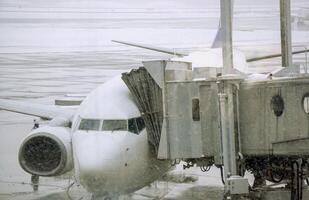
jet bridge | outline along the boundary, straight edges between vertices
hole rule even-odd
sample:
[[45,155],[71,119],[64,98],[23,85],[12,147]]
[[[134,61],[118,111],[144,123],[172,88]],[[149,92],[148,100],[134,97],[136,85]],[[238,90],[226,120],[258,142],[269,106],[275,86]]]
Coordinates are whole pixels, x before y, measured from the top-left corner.
[[[123,74],[123,79],[132,93],[133,97],[141,112],[146,124],[149,142],[152,146],[159,159],[180,159],[187,162],[186,168],[196,165],[201,167],[201,171],[206,171],[214,164],[220,168],[225,188],[225,199],[290,199],[294,200],[309,199],[309,192],[308,187],[304,187],[304,180],[309,186],[309,74],[301,72],[301,68],[292,66],[290,17],[290,0],[280,0],[281,43],[282,49],[281,53],[283,70],[262,80],[251,80],[233,68],[231,0],[221,0],[221,27],[223,64],[224,68],[199,68],[192,70],[191,63],[167,61],[154,61],[144,62],[142,67],[129,73]],[[255,178],[254,185],[249,189],[248,181],[243,177],[246,170],[252,173]],[[265,185],[266,180],[279,184],[283,184],[284,188],[273,188]],[[264,58],[276,57],[278,55],[272,55]]]
[[[146,123],[149,141],[160,159],[181,159],[188,163],[187,168],[195,164],[205,169],[211,165],[222,166],[224,162],[224,146],[228,145],[224,139],[228,138],[234,141],[235,145],[228,154],[236,158],[231,165],[239,166],[235,169],[235,174],[243,175],[246,169],[255,175],[274,182],[297,180],[291,175],[298,170],[301,174],[301,181],[309,177],[308,171],[309,145],[309,74],[299,74],[292,77],[272,77],[268,79],[257,81],[248,79],[240,75],[221,75],[220,69],[214,68],[206,68],[192,71],[191,63],[160,60],[144,62],[142,67],[123,74],[123,79],[130,90],[139,108]],[[226,128],[233,127],[233,134],[223,133]],[[244,180],[236,181],[232,179],[231,184],[243,184],[245,189]],[[236,190],[235,194],[248,192],[248,188],[242,191]],[[204,69],[209,76],[201,77],[201,73]],[[230,90],[233,98],[228,98],[226,94]],[[223,179],[227,180],[229,174],[224,174]],[[228,118],[233,119],[232,123],[224,120]],[[233,106],[232,112],[227,108]]]
[[[133,95],[146,121],[150,130],[150,142],[156,147],[159,159],[168,159],[213,158],[216,164],[221,164],[222,151],[222,140],[221,136],[222,126],[221,115],[224,108],[222,102],[222,95],[227,88],[227,84],[231,84],[233,93],[234,117],[235,140],[238,145],[236,151],[246,156],[283,155],[296,156],[300,155],[309,156],[309,145],[296,145],[300,144],[306,144],[309,139],[309,116],[308,111],[309,89],[309,75],[305,74],[298,77],[285,77],[254,81],[237,76],[226,77],[222,76],[195,79],[195,75],[191,69],[190,63],[167,61],[151,61],[144,62],[144,66],[136,70],[123,74],[123,78]],[[207,70],[218,70],[208,68]]]

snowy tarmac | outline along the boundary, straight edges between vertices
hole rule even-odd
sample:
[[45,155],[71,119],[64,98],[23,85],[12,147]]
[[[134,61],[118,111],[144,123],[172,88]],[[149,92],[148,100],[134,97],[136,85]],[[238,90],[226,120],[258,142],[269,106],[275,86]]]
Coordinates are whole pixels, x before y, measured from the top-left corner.
[[[26,1],[4,0],[0,2],[0,98],[35,102],[45,104],[54,104],[55,99],[60,98],[67,94],[85,94],[112,77],[130,69],[140,66],[142,60],[169,59],[167,55],[112,43],[112,39],[144,43],[171,48],[175,48],[188,52],[199,50],[207,50],[215,35],[218,24],[219,8],[218,1],[211,0],[207,3],[201,0],[196,0],[189,7],[184,1],[159,1],[150,5],[142,4],[140,0],[136,0],[128,6],[123,0],[117,3],[96,1],[87,4],[83,1],[49,1],[44,3],[33,0]],[[31,130],[34,117],[4,111],[0,111],[0,199],[90,199],[91,197],[81,186],[73,185],[69,192],[65,191],[75,178],[70,173],[64,177],[50,178],[41,178],[39,191],[34,193],[30,184],[30,175],[23,171],[19,165],[17,159],[19,147],[23,139]],[[235,9],[234,41],[238,49],[243,50],[247,56],[275,53],[280,50],[279,41],[279,11],[276,2],[262,1],[261,2],[240,0]],[[195,182],[175,183],[178,181],[159,181],[138,191],[131,195],[121,197],[125,200],[160,199],[169,200],[221,199],[223,189],[219,170],[213,166],[209,172],[203,173],[197,167],[185,171],[180,164],[173,173],[177,178],[191,177]],[[294,23],[293,41],[295,45],[301,45],[295,50],[300,50],[309,45],[309,3],[305,0],[294,0],[292,6],[293,19],[301,19],[299,23]],[[270,71],[280,66],[280,58],[251,64],[250,69],[254,72],[259,70]],[[294,63],[304,63],[306,59],[304,55],[294,56]],[[41,121],[42,125],[47,122]]]

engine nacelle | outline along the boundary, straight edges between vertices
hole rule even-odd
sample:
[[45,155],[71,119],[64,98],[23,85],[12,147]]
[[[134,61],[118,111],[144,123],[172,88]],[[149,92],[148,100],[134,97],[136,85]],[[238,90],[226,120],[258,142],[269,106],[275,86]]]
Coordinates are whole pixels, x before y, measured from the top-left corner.
[[42,176],[54,176],[63,174],[67,172],[73,168],[73,159],[71,141],[70,129],[63,127],[55,127],[48,126],[35,129],[27,136],[21,145],[19,152],[19,162],[22,168],[28,173],[37,175]]

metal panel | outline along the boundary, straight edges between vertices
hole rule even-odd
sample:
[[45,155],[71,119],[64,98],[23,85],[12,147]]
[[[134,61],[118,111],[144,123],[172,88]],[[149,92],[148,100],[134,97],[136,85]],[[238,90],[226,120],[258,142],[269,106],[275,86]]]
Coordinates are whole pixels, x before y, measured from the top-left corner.
[[[291,79],[291,80],[267,82],[261,83],[242,83],[240,89],[240,127],[242,135],[241,142],[243,154],[259,155],[272,153],[272,143],[284,140],[290,140],[300,138],[308,137],[309,133],[309,116],[304,111],[302,105],[302,100],[304,95],[309,92],[309,79]],[[284,110],[281,116],[277,117],[274,113],[271,104],[271,99],[276,95],[280,95],[284,101]]]
[[165,61],[163,60],[159,60],[161,61],[151,61],[143,62],[143,64],[145,68],[151,76],[159,86],[161,88],[165,87],[164,86],[164,82],[165,66]]
[[161,135],[159,146],[158,153],[158,159],[169,159],[169,154],[170,156],[169,149],[168,136],[166,130],[167,132],[166,125],[166,121],[164,118],[162,126]]
[[[167,82],[165,89],[166,94],[165,99],[165,115],[163,124],[162,135],[159,152],[159,158],[190,158],[215,157],[216,164],[221,164],[221,147],[219,123],[218,98],[217,86],[216,82],[195,81],[193,82],[181,82]],[[200,120],[194,119],[193,104],[198,100],[199,104],[199,110]]]
[[202,140],[203,156],[210,157],[214,156],[216,164],[221,161],[221,151],[220,128],[219,115],[218,94],[218,90],[217,85],[214,81],[213,83],[206,85],[200,85],[200,104],[201,116]]
[[240,176],[233,176],[229,178],[227,178],[227,182],[226,186],[232,195],[233,194],[248,194],[249,192],[249,186],[248,179]]
[[192,63],[187,62],[169,61],[163,60],[160,60],[156,61],[144,61],[143,64],[146,69],[148,72],[160,87],[161,88],[165,87],[164,86],[164,82],[167,80],[191,80],[192,78]]
[[165,80],[168,81],[191,81],[192,79],[192,71],[186,70],[166,70],[165,73]]
[[298,155],[308,155],[309,139],[309,138],[302,138],[300,139],[290,140],[277,142],[272,144],[273,146],[273,153],[277,155]]
[[192,63],[190,62],[170,61],[166,61],[166,70],[188,70],[192,71]]
[[194,68],[193,71],[193,78],[196,79],[215,78],[219,75],[217,74],[222,74],[222,68],[210,67],[202,67],[200,68]]
[[168,134],[167,138],[170,145],[169,153],[171,159],[178,158],[197,158],[202,157],[203,152],[202,149],[201,122],[202,121],[193,121],[192,116],[192,98],[200,98],[198,93],[199,88],[197,84],[193,82],[166,82],[166,88],[165,109],[166,131]]

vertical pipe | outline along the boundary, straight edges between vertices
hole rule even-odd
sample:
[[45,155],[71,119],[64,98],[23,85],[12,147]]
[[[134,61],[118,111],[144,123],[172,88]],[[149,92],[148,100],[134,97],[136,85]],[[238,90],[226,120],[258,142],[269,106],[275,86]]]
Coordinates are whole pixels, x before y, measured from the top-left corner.
[[306,51],[305,56],[305,61],[306,59],[305,66],[305,72],[307,75],[308,71],[308,56],[307,53],[308,53],[307,49],[308,51],[307,46],[306,46],[304,47]]
[[228,102],[227,100],[228,106],[228,118],[229,124],[228,122],[228,127],[229,133],[228,131],[229,137],[229,153],[230,171],[231,175],[237,175],[236,158],[236,146],[235,127],[235,119],[234,100],[233,89],[233,85],[232,83],[228,83],[228,84],[226,87],[228,98]]
[[[225,178],[227,178],[227,174],[236,175],[236,157],[235,153],[236,143],[235,139],[234,118],[233,88],[233,83],[224,82],[224,94],[219,95],[220,100],[221,118],[221,127],[223,155]],[[233,58],[232,35],[232,0],[220,0],[221,14],[221,18],[222,40],[222,46],[223,68],[223,74],[229,74],[233,73]]]
[[224,168],[224,179],[226,183],[227,175],[228,174],[229,174],[231,170],[230,171],[231,168],[229,160],[229,132],[227,110],[227,95],[223,93],[220,93],[219,96],[220,108],[221,126],[221,131],[222,145],[222,149]]
[[291,67],[292,65],[292,48],[291,43],[292,45],[291,38],[291,23],[290,4],[290,0],[280,0],[280,17],[281,37],[281,46],[282,62],[282,66],[285,67]]
[[227,174],[233,175],[237,175],[236,158],[236,143],[234,119],[235,114],[234,113],[233,86],[231,83],[225,83],[224,86],[225,93],[220,93],[219,96],[220,106],[221,128],[222,147],[223,155],[224,171],[224,175],[225,179],[227,178]]
[[232,39],[232,3],[234,3],[230,0],[222,0],[220,1],[221,15],[221,19],[222,39],[222,45],[223,65],[223,74],[225,74],[232,73],[233,63],[233,58]]

